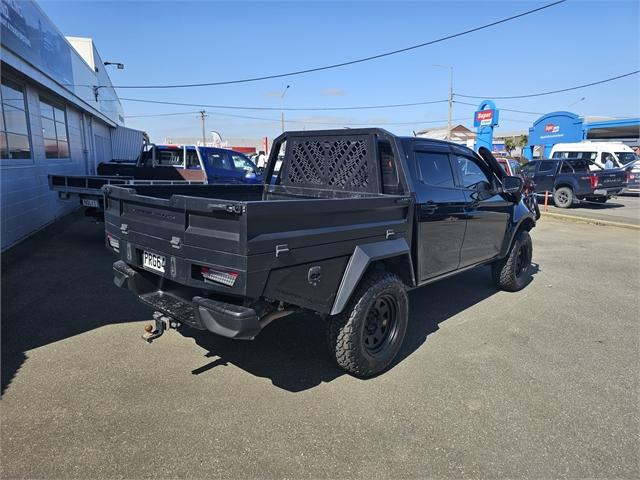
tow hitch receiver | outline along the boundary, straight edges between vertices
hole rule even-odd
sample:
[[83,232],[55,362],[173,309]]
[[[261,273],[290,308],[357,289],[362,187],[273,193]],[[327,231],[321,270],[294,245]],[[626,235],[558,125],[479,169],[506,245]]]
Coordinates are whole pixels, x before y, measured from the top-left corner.
[[177,329],[180,325],[180,323],[170,317],[166,316],[160,312],[154,312],[153,317],[155,321],[155,328],[154,330],[153,325],[149,324],[145,325],[144,329],[145,333],[142,334],[142,338],[147,342],[150,343],[154,340],[163,335],[166,330],[170,328]]

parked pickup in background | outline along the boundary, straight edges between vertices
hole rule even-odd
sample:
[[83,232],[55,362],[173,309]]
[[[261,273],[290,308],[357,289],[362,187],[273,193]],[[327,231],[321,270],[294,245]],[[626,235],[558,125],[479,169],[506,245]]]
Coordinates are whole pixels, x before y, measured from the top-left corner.
[[[370,377],[388,367],[401,347],[409,319],[407,290],[489,263],[497,287],[511,291],[522,289],[528,281],[532,247],[529,231],[536,225],[533,215],[521,201],[522,178],[507,176],[486,148],[477,153],[453,143],[413,137],[397,137],[381,129],[352,129],[285,133],[275,140],[264,175],[264,185],[105,186],[105,245],[120,257],[113,265],[115,284],[133,292],[141,301],[155,310],[155,329],[150,324],[142,337],[151,342],[167,329],[182,325],[237,339],[252,339],[273,320],[300,311],[314,312],[326,320],[330,350],[337,364],[352,375]],[[285,142],[284,157],[280,163],[278,153]]]
[[574,159],[558,160],[553,159],[532,161],[522,166],[522,174],[527,178],[532,178],[535,185],[535,190],[537,194],[551,193],[556,206],[560,208],[568,208],[582,200],[603,203],[620,192],[626,187],[629,174],[622,168],[604,170],[599,167],[594,171],[590,170],[594,162],[584,159]]
[[78,195],[81,205],[94,209],[90,213],[100,213],[103,208],[103,199],[102,186],[107,185],[172,185],[196,183],[262,183],[262,177],[257,173],[257,168],[244,154],[230,150],[210,147],[148,144],[144,148],[136,163],[109,162],[99,164],[97,168],[98,176],[77,176],[49,175],[49,189],[58,192],[59,197],[64,199]]

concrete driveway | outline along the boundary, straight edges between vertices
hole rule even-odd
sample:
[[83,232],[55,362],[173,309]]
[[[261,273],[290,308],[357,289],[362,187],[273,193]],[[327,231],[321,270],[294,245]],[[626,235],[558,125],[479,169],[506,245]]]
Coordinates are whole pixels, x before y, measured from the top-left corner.
[[398,362],[387,372],[367,382],[342,374],[325,355],[323,324],[317,318],[300,316],[274,322],[253,342],[233,341],[193,331],[171,332],[150,346],[139,337],[152,312],[111,284],[111,255],[102,245],[102,226],[73,215],[2,255],[2,478],[315,478],[518,477],[639,478],[639,350],[640,235],[637,231],[571,223],[544,218],[533,232],[535,269],[531,285],[516,294],[495,291],[486,267],[412,292],[410,330]]

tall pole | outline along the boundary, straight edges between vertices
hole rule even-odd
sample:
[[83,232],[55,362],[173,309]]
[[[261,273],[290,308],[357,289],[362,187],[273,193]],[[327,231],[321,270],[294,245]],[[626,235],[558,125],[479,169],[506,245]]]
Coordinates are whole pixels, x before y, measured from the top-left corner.
[[205,125],[206,111],[204,110],[200,110],[202,111],[199,111],[200,116],[202,125],[202,146],[206,146],[206,140]]
[[290,87],[290,85],[287,85],[283,91],[283,92],[280,98],[281,98],[281,128],[283,134],[285,130],[284,119],[284,99],[285,95]]
[[447,136],[447,140],[451,141],[451,125],[452,119],[453,97],[453,66],[450,66],[450,83],[448,107],[448,121]]

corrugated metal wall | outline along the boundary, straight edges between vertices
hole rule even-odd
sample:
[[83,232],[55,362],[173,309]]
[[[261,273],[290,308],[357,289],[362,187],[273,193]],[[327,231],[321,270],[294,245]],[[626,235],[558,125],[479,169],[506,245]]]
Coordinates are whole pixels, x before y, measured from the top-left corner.
[[144,136],[144,131],[136,130],[121,126],[118,126],[111,131],[111,146],[113,158],[115,160],[125,160],[132,161],[136,160],[142,149]]

